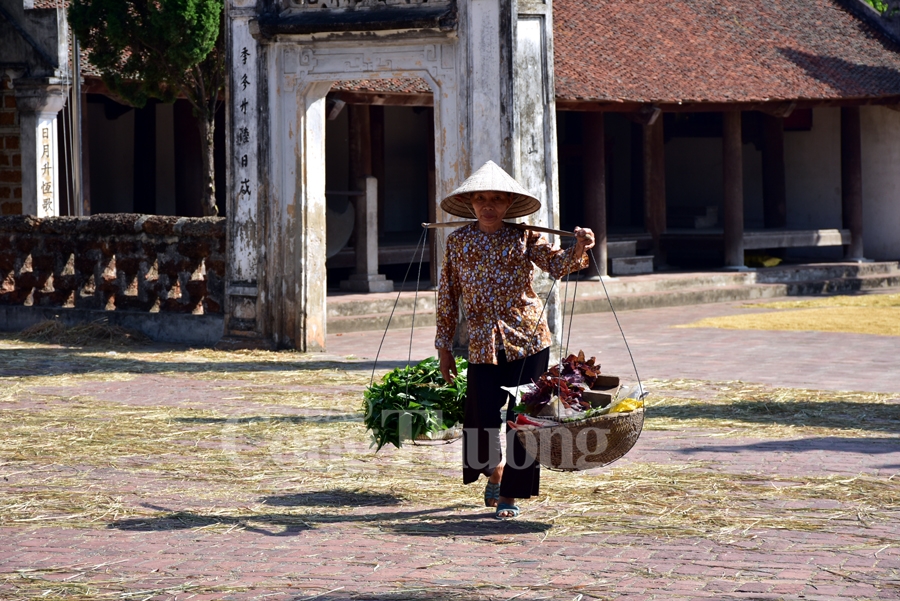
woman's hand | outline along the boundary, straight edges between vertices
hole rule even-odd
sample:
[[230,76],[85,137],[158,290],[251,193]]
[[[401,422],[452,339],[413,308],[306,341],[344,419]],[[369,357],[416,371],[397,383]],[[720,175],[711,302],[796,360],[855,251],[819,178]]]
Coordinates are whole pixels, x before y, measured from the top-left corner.
[[578,256],[582,255],[585,251],[594,247],[595,243],[594,235],[591,229],[585,228],[575,227],[574,231],[576,239],[575,251],[575,255]]
[[440,370],[444,379],[448,383],[453,383],[457,375],[457,370],[456,363],[451,351],[444,349],[439,349],[438,353],[440,364]]

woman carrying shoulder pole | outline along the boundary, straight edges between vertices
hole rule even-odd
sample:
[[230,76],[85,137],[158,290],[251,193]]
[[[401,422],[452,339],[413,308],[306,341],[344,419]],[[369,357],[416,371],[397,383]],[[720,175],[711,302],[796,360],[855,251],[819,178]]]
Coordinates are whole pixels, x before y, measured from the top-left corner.
[[451,382],[456,374],[452,348],[461,301],[466,314],[469,340],[468,384],[464,418],[463,449],[463,480],[465,484],[475,482],[482,474],[489,478],[484,494],[485,506],[496,507],[495,518],[506,519],[517,517],[520,510],[515,501],[537,495],[539,491],[539,465],[526,451],[513,432],[507,432],[507,456],[504,464],[500,445],[501,409],[509,402],[507,418],[514,421],[511,397],[503,388],[531,382],[547,370],[552,339],[540,300],[533,289],[533,269],[535,265],[557,279],[588,266],[587,250],[594,246],[594,236],[590,229],[575,228],[576,244],[567,250],[552,246],[539,234],[510,227],[502,219],[526,216],[540,209],[540,202],[497,165],[490,160],[440,203],[444,211],[455,216],[478,219],[475,223],[460,228],[448,236],[438,291],[436,347],[443,377]]

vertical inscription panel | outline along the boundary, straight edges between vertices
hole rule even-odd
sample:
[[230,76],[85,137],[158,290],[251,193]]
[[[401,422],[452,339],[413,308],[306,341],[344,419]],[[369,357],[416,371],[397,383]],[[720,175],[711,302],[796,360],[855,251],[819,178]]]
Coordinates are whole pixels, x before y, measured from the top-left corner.
[[57,119],[56,114],[38,113],[35,136],[36,142],[37,171],[36,175],[37,183],[37,217],[47,217],[59,215],[58,168],[57,127]]
[[232,117],[231,139],[233,184],[231,188],[232,208],[231,281],[244,282],[253,282],[257,281],[258,243],[256,234],[258,215],[259,193],[258,170],[258,49],[256,41],[250,36],[247,18],[234,18],[231,22],[231,105],[230,109]]

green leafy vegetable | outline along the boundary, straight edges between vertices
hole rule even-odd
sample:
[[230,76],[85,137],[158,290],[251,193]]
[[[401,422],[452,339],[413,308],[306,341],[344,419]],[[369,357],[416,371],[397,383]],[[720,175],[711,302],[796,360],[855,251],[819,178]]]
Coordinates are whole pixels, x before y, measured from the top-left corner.
[[441,375],[438,358],[431,357],[415,365],[395,369],[385,375],[380,382],[374,383],[367,388],[364,394],[365,425],[372,433],[374,445],[380,450],[385,444],[390,443],[399,448],[404,439],[414,439],[425,434],[448,429],[463,421],[467,363],[464,358],[456,358],[458,376],[452,384],[446,382]]

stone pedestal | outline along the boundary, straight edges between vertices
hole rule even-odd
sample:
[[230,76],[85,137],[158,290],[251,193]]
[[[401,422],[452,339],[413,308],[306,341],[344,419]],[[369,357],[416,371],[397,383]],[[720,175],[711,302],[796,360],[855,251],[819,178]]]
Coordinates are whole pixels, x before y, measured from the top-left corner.
[[346,291],[365,292],[392,292],[394,289],[392,280],[387,280],[385,275],[380,274],[351,274],[348,280],[344,280],[340,284],[341,289]]
[[66,104],[66,94],[62,85],[52,83],[34,82],[20,80],[15,83],[16,104],[19,111],[22,166],[22,214],[46,217],[59,215],[59,188],[61,181],[59,174],[57,123],[57,115]]
[[360,187],[364,189],[364,194],[356,197],[356,240],[355,244],[356,262],[356,270],[349,279],[341,282],[340,286],[342,290],[361,292],[393,292],[393,282],[378,272],[378,208],[377,195],[378,183],[375,177],[369,176],[360,179]]

